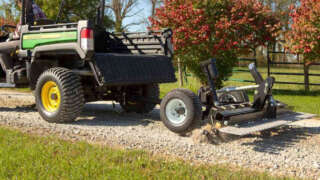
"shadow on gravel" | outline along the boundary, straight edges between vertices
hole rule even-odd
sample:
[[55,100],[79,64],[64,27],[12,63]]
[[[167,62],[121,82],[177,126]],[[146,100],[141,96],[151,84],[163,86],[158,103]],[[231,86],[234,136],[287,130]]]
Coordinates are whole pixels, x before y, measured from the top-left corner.
[[311,128],[297,127],[291,128],[293,127],[286,126],[273,131],[271,136],[267,137],[261,136],[263,135],[251,135],[246,137],[249,138],[255,138],[257,139],[252,142],[246,143],[242,143],[242,145],[247,146],[254,146],[253,149],[254,151],[272,154],[280,154],[280,152],[285,150],[285,149],[293,146],[301,141],[306,139],[311,136],[320,134],[320,128],[318,127]]
[[0,107],[0,112],[36,112],[37,110],[35,106],[36,105],[26,105],[28,106],[24,106],[10,107]]
[[146,126],[150,124],[160,120],[159,114],[159,110],[157,109],[148,114],[127,113],[121,110],[121,109],[118,104],[115,107],[111,104],[86,104],[84,109],[81,115],[76,122],[72,123],[73,124],[77,125],[90,126]]

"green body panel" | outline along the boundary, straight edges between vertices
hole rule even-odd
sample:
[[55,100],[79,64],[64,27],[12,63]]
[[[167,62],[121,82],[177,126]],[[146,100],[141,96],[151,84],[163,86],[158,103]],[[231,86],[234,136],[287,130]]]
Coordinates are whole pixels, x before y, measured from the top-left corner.
[[22,49],[33,49],[38,46],[45,45],[61,43],[72,42],[77,42],[77,31],[70,31],[68,32],[53,32],[37,33],[23,34],[22,41]]

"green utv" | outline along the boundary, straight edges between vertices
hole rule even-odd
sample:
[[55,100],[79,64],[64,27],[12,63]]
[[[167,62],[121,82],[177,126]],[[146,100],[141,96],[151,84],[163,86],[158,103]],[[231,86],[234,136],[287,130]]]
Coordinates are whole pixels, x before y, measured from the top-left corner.
[[100,100],[110,100],[119,102],[123,109],[130,112],[147,113],[153,110],[156,105],[160,103],[159,96],[159,83],[167,83],[176,81],[174,70],[171,60],[172,54],[171,36],[172,32],[168,29],[160,32],[134,33],[108,33],[104,27],[103,22],[105,2],[102,0],[97,11],[97,17],[94,21],[86,20],[73,23],[58,23],[48,19],[41,19],[35,22],[31,19],[33,13],[28,4],[31,0],[22,0],[21,33],[19,47],[15,53],[9,55],[1,52],[1,44],[8,43],[9,29],[16,27],[5,24],[1,29],[4,35],[0,37],[1,82],[0,87],[12,88],[29,87],[34,91],[37,108],[40,114],[46,121],[55,123],[72,122],[79,116],[85,103]]
[[[272,91],[275,79],[271,77],[264,79],[253,64],[249,64],[249,69],[257,85],[238,87],[228,87],[218,90],[215,86],[215,81],[219,76],[215,58],[200,64],[208,78],[208,86],[201,87],[197,95],[187,89],[176,89],[170,92],[160,101],[159,96],[159,83],[176,82],[175,73],[172,63],[173,51],[171,41],[172,31],[168,29],[160,32],[136,33],[108,33],[103,26],[105,0],[101,0],[94,22],[86,20],[75,23],[59,23],[44,19],[34,22],[29,0],[23,0],[21,21],[22,27],[19,41],[8,41],[8,29],[16,27],[5,25],[1,28],[4,35],[0,37],[0,62],[2,70],[0,73],[2,80],[0,87],[30,87],[34,92],[37,108],[41,116],[48,122],[61,123],[74,121],[80,114],[85,103],[94,101],[107,100],[119,102],[124,110],[139,113],[147,113],[153,110],[156,105],[160,103],[160,117],[167,128],[174,132],[183,134],[197,127],[201,121],[206,119],[213,129],[204,132],[205,136],[220,137],[220,133],[242,136],[259,131],[268,133],[274,128],[288,124],[292,122],[313,117],[311,114],[295,113],[289,110],[286,105],[273,98]],[[255,90],[254,100],[251,104],[245,91],[251,89]],[[3,50],[7,48],[16,42],[17,51],[9,54]]]

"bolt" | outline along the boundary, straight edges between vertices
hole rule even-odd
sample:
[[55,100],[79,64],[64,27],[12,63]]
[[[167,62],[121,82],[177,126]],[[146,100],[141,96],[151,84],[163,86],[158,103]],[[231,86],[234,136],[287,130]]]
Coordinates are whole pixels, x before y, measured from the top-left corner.
[[57,94],[52,94],[51,97],[52,100],[57,100],[58,98]]

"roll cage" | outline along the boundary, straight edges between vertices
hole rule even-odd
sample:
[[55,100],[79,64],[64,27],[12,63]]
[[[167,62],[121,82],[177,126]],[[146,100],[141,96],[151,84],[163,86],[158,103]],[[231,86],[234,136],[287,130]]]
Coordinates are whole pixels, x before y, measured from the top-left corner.
[[[34,16],[32,8],[32,1],[34,0],[22,0],[22,5],[21,20],[21,24],[24,25],[28,24],[29,25],[33,25],[34,23]],[[98,26],[103,27],[103,21],[105,13],[105,2],[104,0],[100,0],[99,6],[97,9],[97,15],[95,21],[95,25]],[[59,11],[58,15],[54,24],[57,24],[59,21],[60,17],[62,13],[62,9],[64,8],[65,0],[61,0]]]

